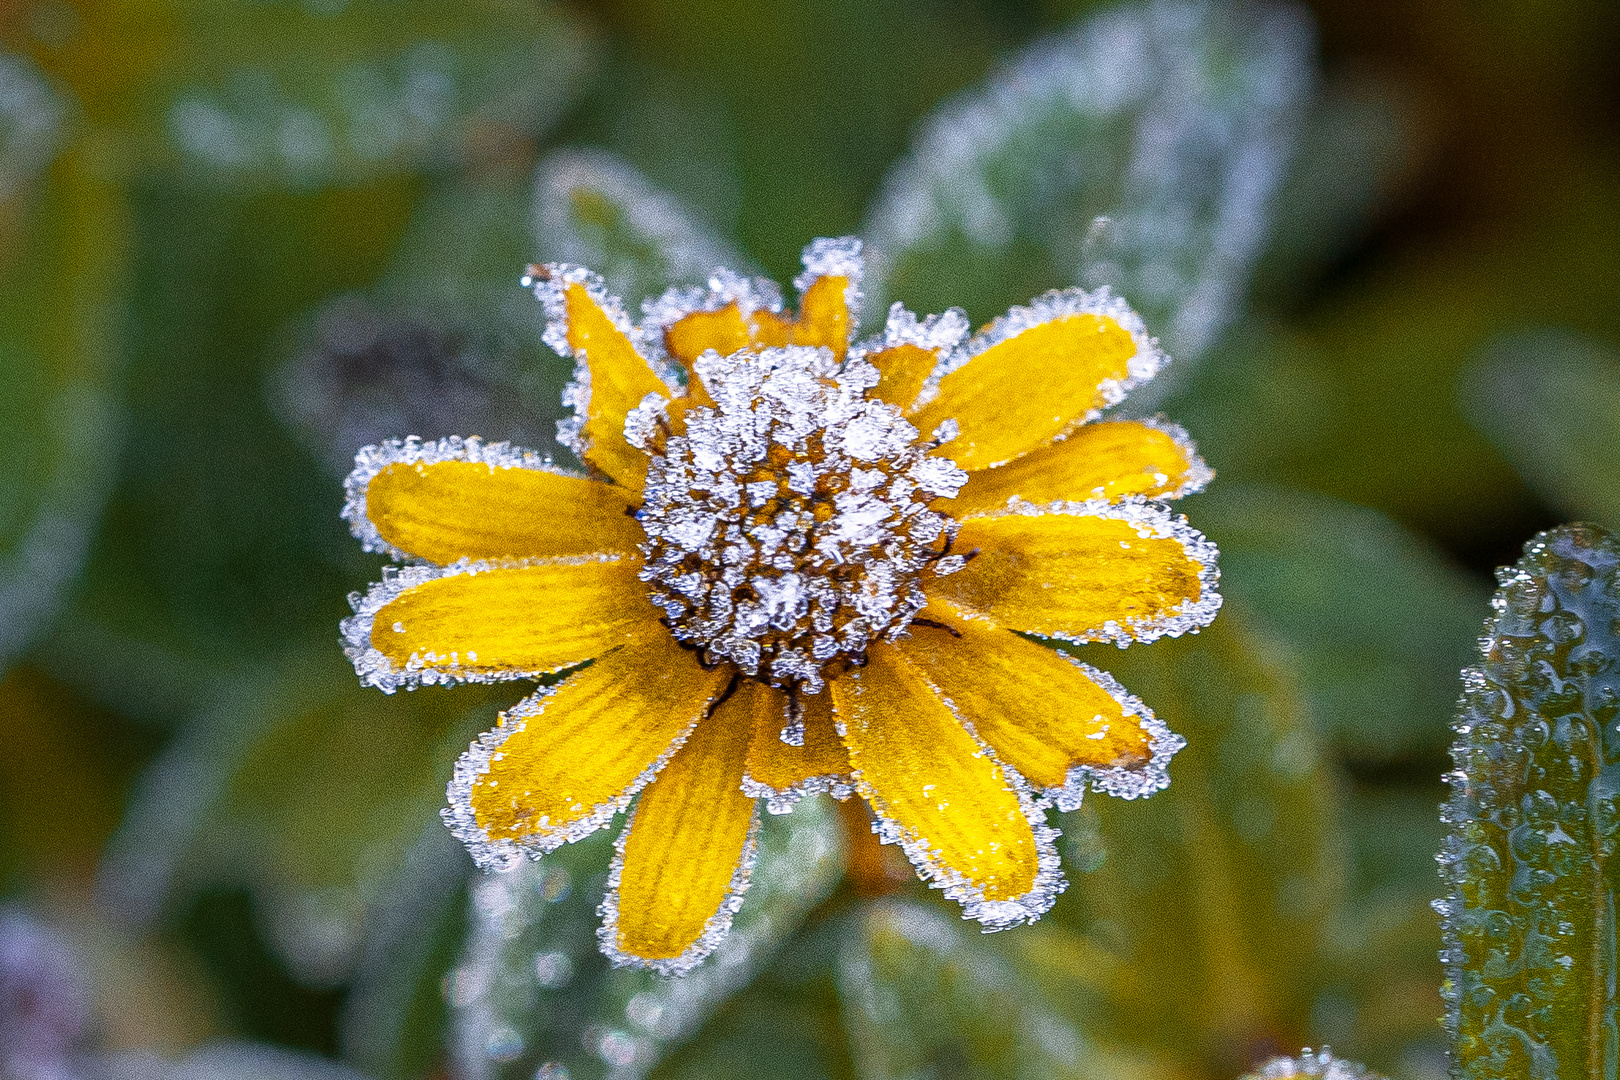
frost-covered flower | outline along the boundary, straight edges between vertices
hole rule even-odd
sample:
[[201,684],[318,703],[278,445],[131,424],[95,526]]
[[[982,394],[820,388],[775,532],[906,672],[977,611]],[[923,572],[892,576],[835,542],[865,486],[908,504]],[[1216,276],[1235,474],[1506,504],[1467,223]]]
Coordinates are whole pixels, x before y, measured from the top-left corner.
[[365,546],[405,561],[354,603],[343,637],[362,680],[381,689],[569,674],[508,711],[459,760],[444,816],[484,868],[501,868],[593,833],[640,796],[617,845],[600,941],[613,959],[675,973],[695,965],[724,935],[748,885],[761,800],[777,814],[812,792],[866,799],[883,842],[899,844],[921,873],[990,930],[1034,920],[1064,887],[1047,808],[1074,808],[1087,787],[1131,799],[1167,785],[1166,762],[1183,743],[1109,676],[1024,636],[1125,645],[1206,626],[1219,606],[1214,547],[1160,502],[1200,488],[1211,475],[1180,428],[1161,421],[1097,419],[1165,362],[1133,311],[1105,293],[1051,292],[972,335],[960,310],[920,320],[897,303],[880,335],[854,343],[862,265],[858,240],[818,240],[806,249],[797,317],[784,313],[776,286],[717,270],[705,288],[676,289],[649,303],[638,327],[589,270],[564,264],[533,268],[527,281],[548,310],[547,342],[577,363],[559,436],[589,467],[582,476],[519,448],[467,439],[393,441],[360,452],[344,514]]

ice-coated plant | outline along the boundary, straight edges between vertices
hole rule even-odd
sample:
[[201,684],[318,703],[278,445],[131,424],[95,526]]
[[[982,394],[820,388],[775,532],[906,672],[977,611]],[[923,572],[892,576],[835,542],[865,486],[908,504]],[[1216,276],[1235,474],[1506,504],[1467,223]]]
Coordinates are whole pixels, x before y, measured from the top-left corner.
[[1436,903],[1444,928],[1446,1024],[1453,1041],[1453,1072],[1460,1078],[1526,1077],[1547,1080],[1614,1076],[1620,1051],[1616,1020],[1615,845],[1620,833],[1620,728],[1620,541],[1599,527],[1574,524],[1539,535],[1514,567],[1502,570],[1477,665],[1465,671],[1453,750],[1452,795],[1442,815],[1450,830],[1439,860],[1450,894]]
[[1211,475],[1183,431],[1164,421],[1101,420],[1102,412],[1157,373],[1166,359],[1133,311],[1106,292],[1052,291],[971,335],[959,310],[921,319],[896,303],[881,333],[859,339],[860,241],[820,239],[805,249],[798,313],[785,312],[775,285],[717,269],[704,287],[677,287],[646,303],[638,325],[592,271],[566,263],[533,267],[527,280],[547,311],[546,341],[576,364],[558,434],[588,470],[573,474],[526,450],[469,439],[394,441],[360,451],[343,514],[365,547],[406,561],[354,602],[343,639],[362,681],[385,691],[432,684],[563,677],[510,710],[461,757],[445,819],[485,869],[505,869],[596,832],[639,797],[608,876],[600,945],[613,960],[670,974],[688,971],[723,939],[751,881],[762,802],[779,814],[810,793],[860,794],[874,812],[876,833],[989,930],[1036,920],[1065,886],[1045,808],[1073,809],[1088,788],[1131,799],[1164,788],[1179,739],[1108,675],[1019,635],[1124,645],[1202,628],[1220,608],[1214,547],[1163,502],[1203,487]]

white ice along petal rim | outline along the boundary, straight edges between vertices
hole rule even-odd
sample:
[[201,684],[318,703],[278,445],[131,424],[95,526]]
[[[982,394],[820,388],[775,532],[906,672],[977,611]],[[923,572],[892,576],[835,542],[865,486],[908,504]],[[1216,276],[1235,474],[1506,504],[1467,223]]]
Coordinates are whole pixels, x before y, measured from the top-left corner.
[[681,954],[673,958],[649,959],[625,952],[617,947],[619,911],[619,890],[622,878],[625,845],[635,822],[635,812],[631,814],[615,842],[615,854],[611,862],[604,897],[597,911],[603,920],[597,932],[599,949],[617,967],[648,969],[662,976],[683,976],[708,956],[727,936],[735,915],[742,905],[758,856],[761,821],[756,803],[754,808],[745,844],[724,898],[715,913],[709,917],[697,939]]
[[950,374],[991,348],[1035,327],[1061,319],[1079,315],[1092,315],[1111,319],[1129,334],[1135,346],[1135,352],[1127,362],[1127,373],[1123,379],[1105,379],[1097,386],[1102,405],[1089,411],[1072,426],[1094,420],[1106,409],[1121,402],[1130,391],[1155,377],[1171,360],[1147,330],[1143,321],[1130,305],[1104,288],[1093,291],[1076,288],[1050,291],[1032,300],[1028,306],[1014,306],[980,331],[941,374]]
[[858,328],[858,318],[863,296],[865,269],[862,241],[853,235],[835,238],[816,238],[802,252],[803,273],[796,276],[793,283],[801,298],[816,280],[825,277],[844,277],[847,281],[844,298],[849,317],[849,334],[852,341]]
[[642,330],[646,347],[667,361],[664,339],[668,329],[687,316],[701,312],[714,312],[734,302],[744,318],[760,311],[780,314],[784,305],[779,286],[767,278],[749,278],[724,268],[712,271],[705,286],[673,286],[657,297],[645,300],[642,305]]
[[1208,466],[1198,452],[1194,441],[1184,428],[1160,414],[1153,417],[1136,421],[1168,436],[1188,460],[1187,474],[1181,485],[1173,490],[1154,497],[1159,500],[1173,500],[1203,491],[1215,476],[1215,470]]
[[742,793],[751,798],[766,800],[766,810],[773,815],[784,815],[792,812],[796,804],[808,796],[827,794],[842,803],[855,794],[855,781],[852,775],[835,773],[806,778],[799,783],[785,788],[778,788],[756,780],[745,771],[740,786]]
[[1159,616],[1110,621],[1086,635],[1056,634],[1038,635],[1079,644],[1101,641],[1112,642],[1123,649],[1131,644],[1197,632],[1214,619],[1224,601],[1217,588],[1220,576],[1217,547],[1181,515],[1173,513],[1164,503],[1134,495],[1113,503],[1099,498],[1082,502],[1060,501],[1037,505],[1014,496],[1003,509],[964,515],[962,521],[1013,516],[1043,516],[1051,514],[1094,517],[1124,521],[1132,525],[1143,539],[1174,539],[1199,566],[1200,593],[1196,599],[1189,599]]
[[1186,740],[1171,730],[1139,699],[1130,693],[1110,674],[1060,651],[1065,659],[1080,669],[1120,705],[1126,717],[1133,718],[1148,737],[1150,757],[1146,764],[1134,768],[1121,766],[1103,767],[1078,764],[1071,767],[1062,787],[1047,789],[1045,793],[1061,812],[1080,808],[1084,792],[1088,789],[1128,800],[1149,796],[1169,786],[1168,766],[1172,757],[1186,746]]
[[548,472],[558,475],[577,477],[582,474],[555,466],[549,456],[504,442],[486,443],[479,438],[454,436],[434,441],[425,441],[413,436],[405,439],[394,439],[362,448],[356,455],[354,468],[345,481],[345,501],[340,514],[365,551],[384,554],[399,561],[418,560],[382,537],[367,512],[366,498],[370,483],[384,470],[395,465],[435,464],[452,460],[486,464],[491,470],[517,468]]
[[876,353],[906,345],[911,345],[936,354],[936,363],[914,401],[905,407],[909,412],[919,408],[937,396],[939,382],[942,372],[966,362],[962,352],[971,328],[967,315],[961,308],[953,307],[921,319],[898,301],[890,306],[883,334],[852,345],[850,352],[851,359],[864,359]]
[[[413,690],[421,686],[534,680],[561,668],[533,670],[491,669],[468,670],[462,667],[459,653],[451,653],[447,666],[439,654],[414,655],[401,667],[374,646],[372,639],[377,613],[408,591],[435,579],[480,574],[540,565],[581,565],[595,562],[614,563],[627,557],[619,555],[588,555],[495,562],[462,559],[448,566],[424,565],[384,566],[381,581],[371,584],[366,593],[351,593],[348,599],[355,614],[339,622],[343,653],[351,660],[363,686],[372,686],[390,695],[399,689]],[[476,654],[468,654],[468,660],[476,663]]]
[[962,906],[964,917],[981,923],[987,933],[1033,923],[1054,905],[1057,896],[1067,887],[1055,841],[1062,833],[1047,823],[1040,803],[1023,776],[1000,760],[975,736],[982,753],[996,761],[1010,790],[1014,791],[1024,816],[1032,828],[1037,854],[1037,871],[1030,890],[1010,900],[989,900],[983,889],[943,861],[922,837],[885,815],[873,789],[855,770],[857,789],[874,813],[872,830],[883,844],[899,844],[920,877]]
[[[490,772],[493,762],[501,758],[500,748],[506,740],[526,728],[527,721],[543,714],[547,699],[572,682],[573,676],[552,686],[540,688],[517,705],[501,714],[496,728],[483,732],[457,760],[447,791],[448,804],[439,813],[452,834],[465,845],[478,868],[487,871],[505,871],[517,865],[525,854],[536,860],[566,843],[577,842],[607,825],[658,774],[689,737],[708,707],[708,700],[671,744],[618,795],[592,808],[586,815],[551,829],[529,834],[518,840],[492,839],[477,821],[471,802],[472,790],[478,778]],[[549,819],[541,819],[543,830]]]
[[573,379],[563,390],[562,403],[573,410],[574,416],[558,421],[558,441],[582,458],[586,449],[581,432],[588,414],[591,391],[591,377],[587,357],[571,348],[568,342],[568,321],[566,291],[572,285],[582,285],[590,299],[628,340],[633,350],[646,361],[672,397],[678,395],[679,378],[661,361],[662,348],[649,342],[643,330],[633,324],[624,310],[621,300],[609,292],[601,276],[585,267],[564,263],[549,263],[531,267],[521,280],[523,286],[531,290],[544,307],[546,319],[542,340],[560,356],[575,360]]

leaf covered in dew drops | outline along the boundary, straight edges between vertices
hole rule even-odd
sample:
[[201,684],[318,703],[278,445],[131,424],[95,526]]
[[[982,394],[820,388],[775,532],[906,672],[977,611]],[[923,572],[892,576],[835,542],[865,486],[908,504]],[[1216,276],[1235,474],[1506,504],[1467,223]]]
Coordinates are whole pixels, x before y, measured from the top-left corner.
[[1463,407],[1473,425],[1490,439],[1516,470],[1546,501],[1573,516],[1597,521],[1612,529],[1620,529],[1620,471],[1615,448],[1620,444],[1620,353],[1566,331],[1543,330],[1500,337],[1462,375],[1460,386]]
[[1436,902],[1444,932],[1446,1024],[1453,1041],[1454,1076],[1467,1080],[1512,1076],[1540,1080],[1612,1076],[1617,1066],[1615,856],[1620,819],[1620,539],[1595,525],[1570,525],[1537,535],[1515,567],[1502,569],[1476,665],[1463,673],[1463,694],[1456,717],[1452,793],[1441,814],[1450,829],[1439,858],[1448,896]]
[[1311,87],[1312,33],[1305,13],[1291,5],[1243,6],[1190,0],[1108,7],[1028,49],[979,86],[945,103],[923,126],[909,155],[892,170],[868,218],[871,301],[901,299],[919,311],[959,304],[978,317],[1056,285],[1107,286],[1128,299],[1174,358],[1190,362],[1233,317],[1242,300],[1249,270],[1265,236],[1272,193],[1288,160],[1297,122]]
[[1101,960],[1067,965],[1057,953],[1031,956],[1055,999],[1091,1003],[1090,1035],[1134,1045],[1207,1075],[1234,1075],[1248,1063],[1255,1048],[1303,1042],[1312,999],[1325,971],[1329,925],[1344,904],[1343,832],[1335,777],[1321,758],[1307,697],[1280,649],[1252,629],[1253,615],[1233,597],[1213,625],[1193,635],[1107,656],[1111,670],[1161,716],[1171,717],[1188,742],[1172,764],[1170,789],[1143,801],[1092,800],[1062,820],[1071,885],[1049,917],[1089,938]]
[[1313,493],[1265,485],[1222,482],[1199,497],[1198,518],[1222,549],[1222,588],[1251,611],[1264,629],[1288,644],[1324,737],[1360,760],[1379,761],[1422,752],[1439,753],[1446,743],[1445,717],[1455,703],[1455,672],[1469,661],[1485,591],[1428,542],[1377,511]]
[[524,1080],[565,1075],[574,1080],[636,1080],[647,1075],[671,1050],[691,1039],[716,1008],[747,986],[811,911],[839,883],[845,862],[836,814],[827,799],[798,802],[790,815],[765,815],[747,895],[725,939],[702,965],[676,980],[645,971],[612,967],[598,949],[597,929],[612,842],[606,829],[506,872],[479,877],[473,884],[468,933],[459,963],[447,980],[451,1011],[450,1049],[458,1076],[466,1080]]
[[554,152],[540,164],[535,179],[532,225],[538,259],[588,266],[603,276],[609,292],[635,305],[675,285],[700,285],[718,266],[745,273],[753,267],[682,204],[676,196],[655,186],[630,164],[608,152],[591,148],[570,148]]

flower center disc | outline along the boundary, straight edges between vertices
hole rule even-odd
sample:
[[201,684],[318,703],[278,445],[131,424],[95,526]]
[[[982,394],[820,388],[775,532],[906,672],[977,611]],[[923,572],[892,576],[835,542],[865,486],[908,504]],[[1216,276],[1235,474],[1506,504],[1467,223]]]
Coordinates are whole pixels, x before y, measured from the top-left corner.
[[958,525],[948,516],[928,508],[933,498],[954,497],[968,476],[948,459],[935,455],[896,407],[864,396],[880,379],[874,366],[857,358],[841,364],[824,348],[790,347],[732,354],[705,353],[693,367],[716,404],[685,413],[686,434],[659,439],[664,402],[648,400],[627,419],[626,436],[651,456],[640,523],[645,532],[643,579],[676,639],[703,653],[706,662],[731,661],[743,674],[777,686],[818,693],[827,678],[863,660],[870,643],[899,636],[926,604],[921,579],[959,571],[964,559],[948,553]]

